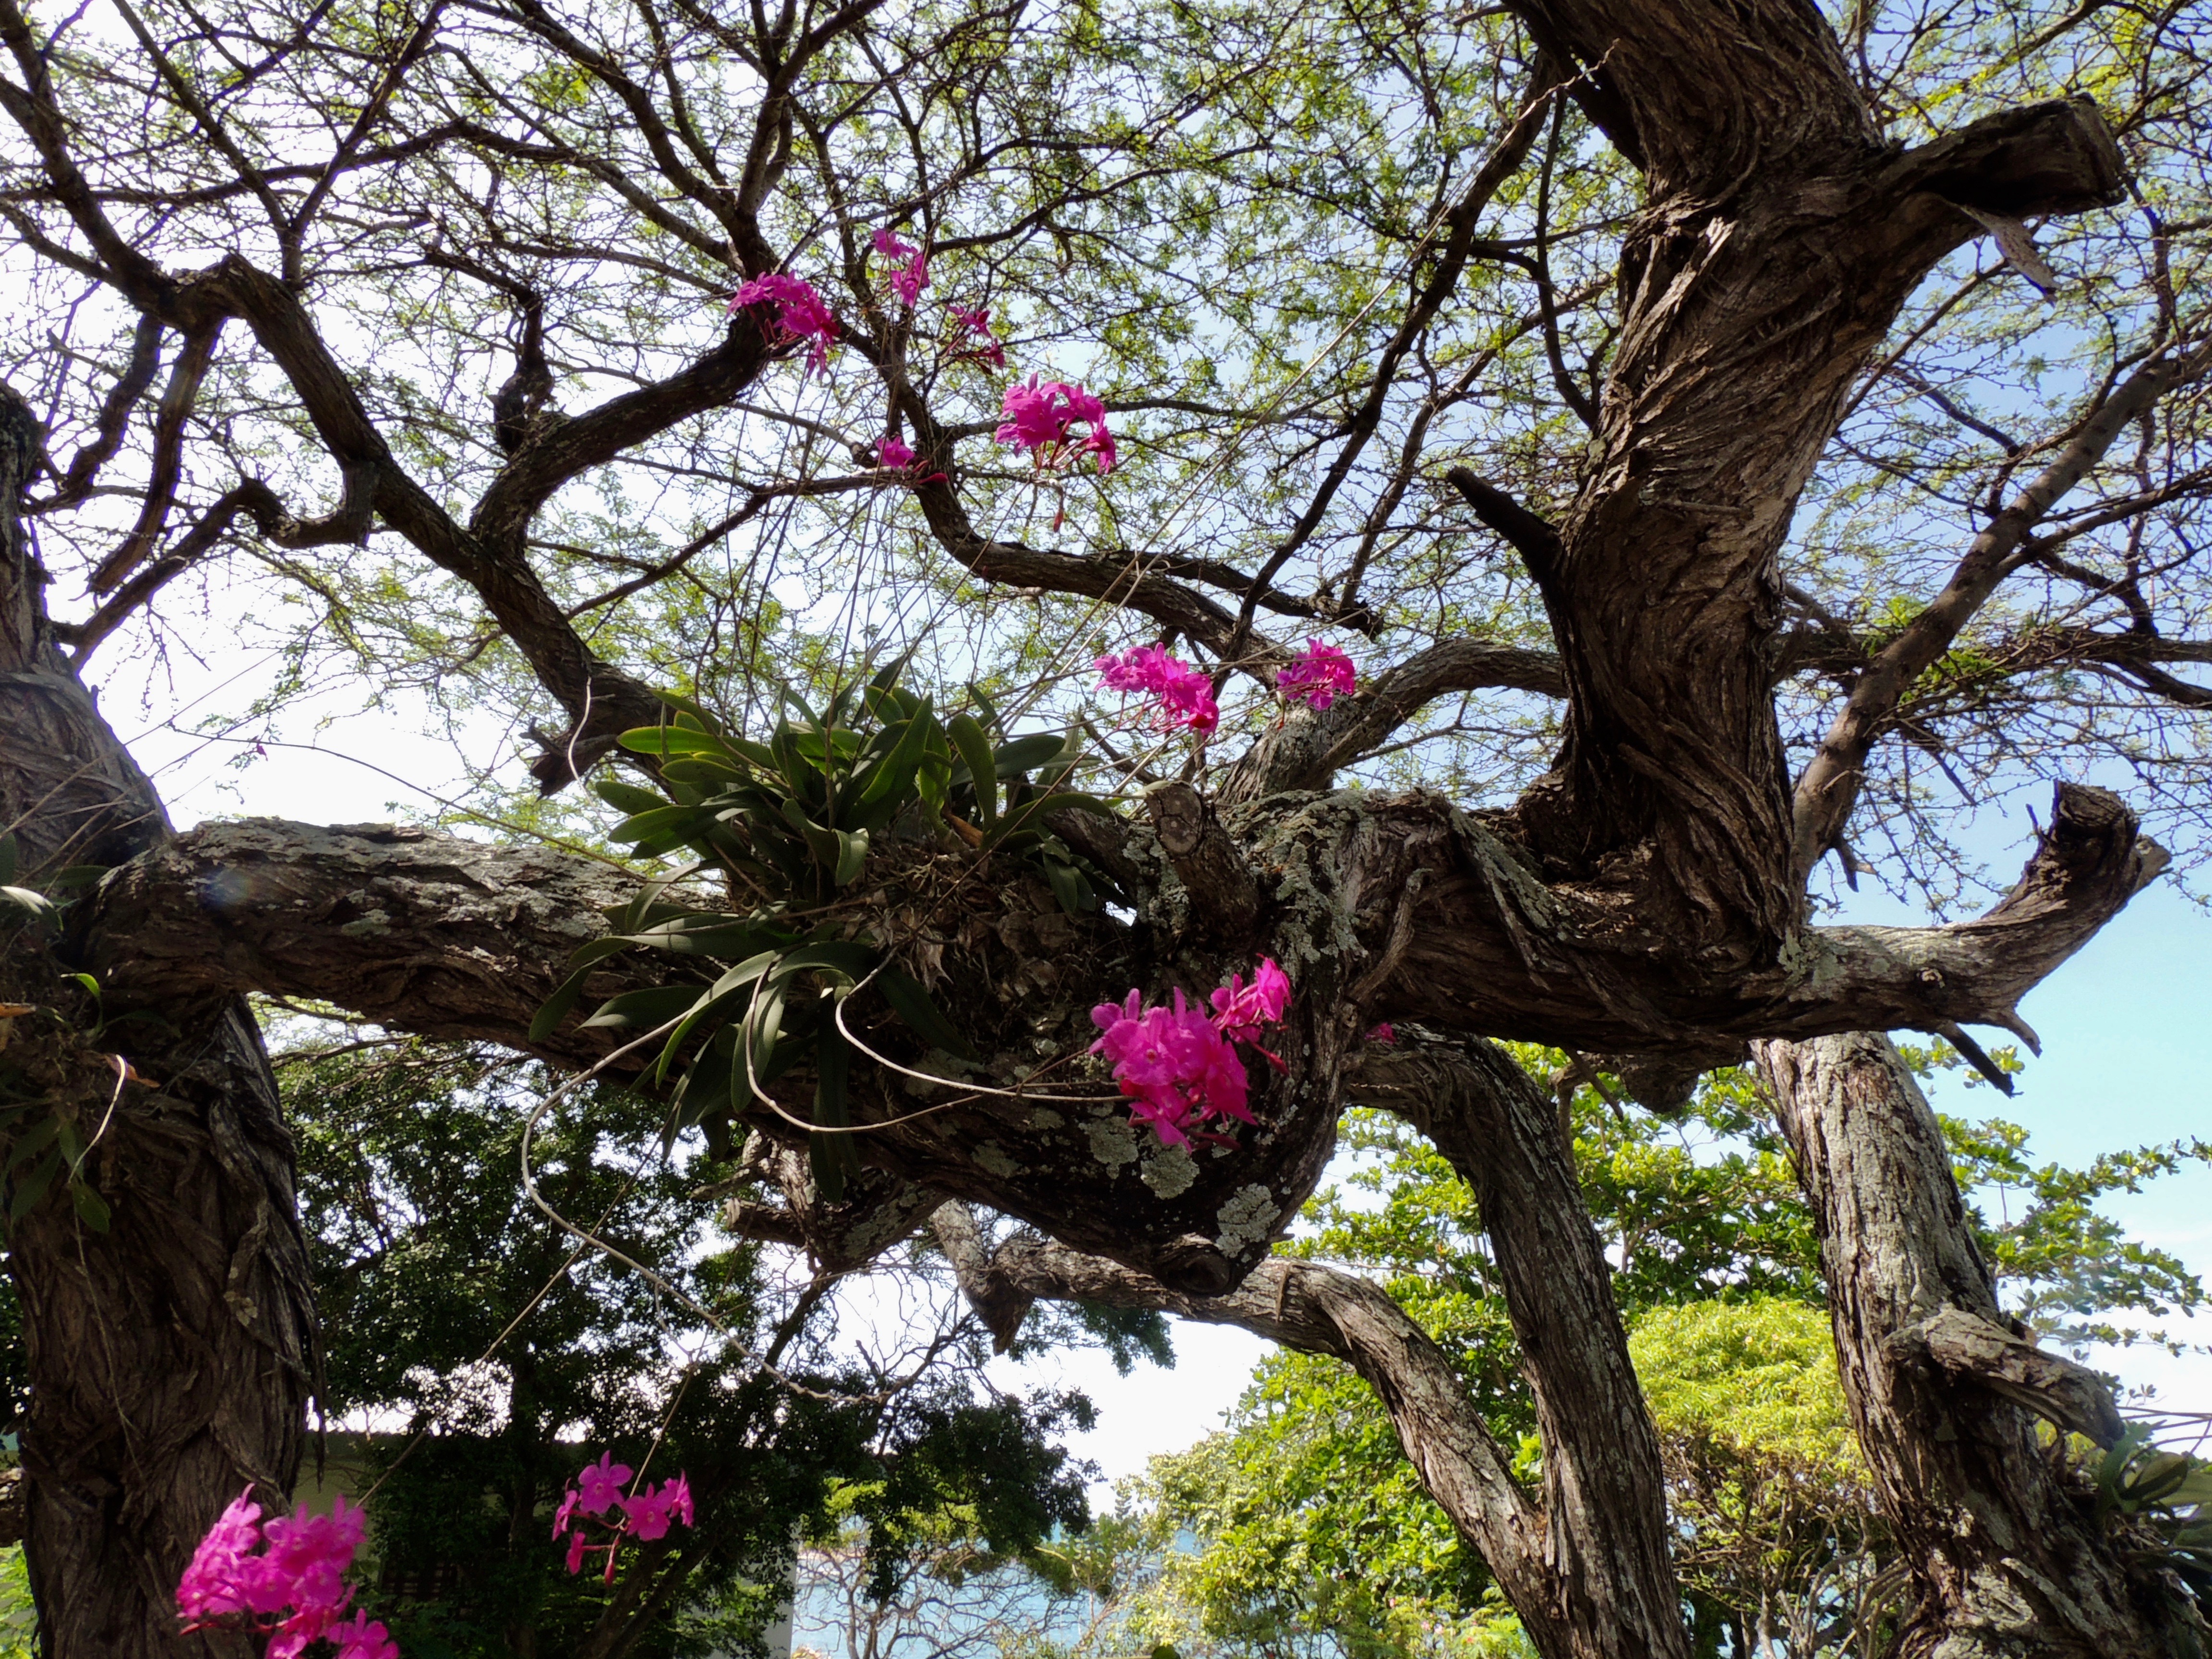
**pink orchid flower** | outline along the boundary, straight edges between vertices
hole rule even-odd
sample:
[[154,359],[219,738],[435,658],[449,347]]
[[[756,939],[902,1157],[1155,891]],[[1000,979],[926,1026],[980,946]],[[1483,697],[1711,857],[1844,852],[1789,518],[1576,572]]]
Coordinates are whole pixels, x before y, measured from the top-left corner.
[[892,230],[879,228],[872,233],[872,245],[878,254],[889,260],[903,262],[892,270],[890,279],[892,289],[905,307],[910,310],[916,303],[921,293],[928,284],[926,252],[904,242]]
[[806,358],[809,371],[827,374],[829,347],[840,334],[840,325],[817,290],[802,279],[779,272],[750,279],[738,289],[728,304],[732,313],[755,305],[774,306],[772,343],[781,344],[803,339],[811,341]]
[[1276,675],[1277,691],[1287,701],[1303,701],[1316,710],[1327,710],[1337,696],[1352,695],[1356,689],[1356,672],[1349,657],[1342,650],[1317,640],[1310,641],[1307,651]]
[[[1002,396],[1002,412],[1007,418],[995,429],[995,441],[1026,450],[1039,467],[1058,466],[1079,453],[1094,454],[1102,477],[1113,470],[1116,459],[1111,434],[1107,431],[1103,402],[1079,386],[1057,381],[1045,382],[1034,374],[1029,380],[1009,386]],[[1071,428],[1079,422],[1091,427],[1083,444],[1070,449]]]
[[1105,690],[1149,694],[1158,700],[1160,723],[1165,730],[1182,726],[1201,735],[1210,734],[1218,726],[1218,711],[1207,676],[1169,654],[1161,646],[1136,647],[1118,656],[1103,656],[1094,660]]
[[622,1487],[631,1477],[633,1472],[628,1466],[612,1463],[611,1453],[604,1453],[597,1464],[586,1467],[577,1478],[580,1508],[593,1516],[605,1513],[621,1501]]
[[1005,348],[991,331],[988,309],[980,308],[965,309],[955,307],[951,310],[951,320],[969,337],[980,339],[983,344],[971,348],[971,355],[1001,370],[1006,367]]
[[398,1650],[384,1623],[368,1620],[366,1614],[356,1613],[353,1618],[332,1627],[326,1634],[326,1639],[337,1644],[337,1659],[398,1659]]
[[1228,985],[1212,993],[1216,1024],[1232,1041],[1256,1042],[1261,1025],[1279,1024],[1290,1000],[1291,985],[1287,976],[1271,958],[1261,958],[1251,985],[1245,985],[1241,974],[1233,974]]

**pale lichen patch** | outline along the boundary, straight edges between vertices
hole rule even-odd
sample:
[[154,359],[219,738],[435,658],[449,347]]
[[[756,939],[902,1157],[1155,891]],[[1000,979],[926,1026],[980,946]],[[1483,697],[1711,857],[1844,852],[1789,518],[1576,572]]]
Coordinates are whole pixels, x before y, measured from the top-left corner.
[[1267,1188],[1254,1182],[1240,1189],[1217,1212],[1217,1221],[1221,1229],[1215,1240],[1216,1248],[1233,1261],[1266,1245],[1280,1208]]
[[1159,1199],[1167,1200],[1178,1196],[1194,1184],[1199,1173],[1197,1165],[1185,1148],[1179,1146],[1163,1147],[1144,1160],[1140,1176],[1143,1183]]
[[1124,1118],[1109,1117],[1093,1121],[1089,1127],[1088,1136],[1093,1157],[1110,1170],[1137,1161],[1139,1152],[1133,1126]]

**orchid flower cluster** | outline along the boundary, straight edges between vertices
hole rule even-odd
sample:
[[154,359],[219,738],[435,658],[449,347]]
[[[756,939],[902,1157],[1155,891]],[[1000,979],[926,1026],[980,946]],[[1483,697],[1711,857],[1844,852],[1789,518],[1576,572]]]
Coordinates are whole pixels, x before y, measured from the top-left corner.
[[781,273],[771,273],[748,280],[732,296],[728,307],[732,314],[753,305],[773,305],[774,343],[811,339],[806,358],[809,371],[827,375],[829,348],[840,334],[840,324],[816,289],[804,279]]
[[[1090,1051],[1111,1061],[1121,1093],[1130,1100],[1133,1119],[1150,1124],[1164,1145],[1188,1146],[1198,1124],[1222,1117],[1253,1123],[1248,1103],[1249,1079],[1233,1044],[1249,1044],[1279,1070],[1285,1069],[1278,1057],[1255,1046],[1265,1027],[1279,1024],[1291,995],[1289,979],[1272,959],[1262,958],[1250,985],[1238,974],[1212,994],[1212,1015],[1188,1006],[1181,989],[1174,991],[1171,1005],[1145,1006],[1140,991],[1133,988],[1122,1003],[1104,1003],[1094,1008],[1091,1018],[1103,1034]],[[1200,1134],[1198,1138],[1221,1142],[1223,1137]]]
[[906,243],[889,228],[877,228],[872,234],[872,245],[877,253],[889,261],[903,262],[895,264],[890,277],[891,289],[905,307],[910,310],[916,305],[921,293],[928,284],[926,252]]
[[[1034,373],[1028,380],[1007,387],[1002,400],[1002,413],[1008,418],[995,429],[995,441],[1028,451],[1036,465],[1042,470],[1067,464],[1084,453],[1095,455],[1100,476],[1110,473],[1116,461],[1115,440],[1106,426],[1102,401],[1079,386],[1060,381],[1043,381]],[[1080,445],[1070,447],[1073,426],[1079,422],[1091,428]]]
[[[569,1534],[566,1568],[571,1575],[580,1572],[589,1553],[605,1553],[603,1578],[613,1582],[617,1549],[626,1537],[651,1542],[667,1534],[672,1520],[680,1519],[687,1527],[694,1524],[694,1504],[686,1477],[681,1473],[659,1487],[626,1494],[622,1488],[634,1475],[630,1467],[612,1462],[611,1453],[603,1453],[597,1464],[586,1467],[565,1492],[555,1518],[552,1535],[556,1543],[565,1530]],[[581,1524],[572,1525],[583,1516],[611,1535],[596,1544]]]
[[354,1591],[343,1578],[366,1534],[365,1513],[338,1497],[329,1516],[275,1516],[264,1522],[249,1488],[230,1504],[201,1540],[177,1589],[178,1607],[186,1633],[219,1625],[269,1636],[268,1659],[296,1659],[311,1643],[322,1639],[335,1644],[338,1659],[398,1659],[386,1625],[359,1613],[341,1621]]
[[1004,346],[991,331],[988,309],[951,307],[951,318],[966,337],[982,341],[981,345],[970,348],[970,355],[1000,370],[1006,367]]
[[1356,690],[1356,671],[1349,657],[1341,649],[1318,640],[1310,641],[1307,651],[1276,675],[1277,691],[1287,701],[1302,701],[1316,711],[1328,709],[1337,696],[1349,696]]
[[[1111,472],[1117,461],[1115,436],[1107,427],[1103,402],[1078,384],[1043,380],[1034,373],[1028,380],[1006,388],[996,441],[1026,451],[1040,471],[1066,466],[1085,455],[1094,456],[1101,477]],[[773,273],[752,278],[739,287],[728,303],[732,313],[753,306],[773,307],[769,337],[777,345],[806,340],[808,370],[827,374],[829,349],[841,333],[839,323],[817,289],[799,276]],[[911,312],[929,284],[927,250],[908,243],[889,227],[871,233],[875,254],[890,263],[889,286],[902,306]],[[988,309],[952,307],[949,313],[969,356],[1000,371],[1006,368],[1006,349],[992,331]],[[878,465],[902,471],[915,471],[915,453],[895,431],[877,446]],[[1078,443],[1073,428],[1079,425],[1088,428]]]
[[1207,676],[1168,653],[1161,646],[1135,647],[1118,656],[1102,656],[1094,660],[1106,690],[1147,694],[1158,701],[1158,719],[1164,731],[1183,726],[1203,736],[1213,732],[1218,722],[1218,709]]
[[[1218,708],[1207,676],[1167,653],[1164,647],[1152,645],[1094,659],[1104,690],[1148,694],[1158,702],[1158,720],[1164,731],[1184,726],[1203,737],[1212,733],[1218,723]],[[1277,690],[1286,701],[1302,701],[1316,710],[1328,708],[1337,696],[1352,695],[1357,688],[1356,672],[1348,656],[1337,647],[1313,640],[1304,654],[1277,673]]]

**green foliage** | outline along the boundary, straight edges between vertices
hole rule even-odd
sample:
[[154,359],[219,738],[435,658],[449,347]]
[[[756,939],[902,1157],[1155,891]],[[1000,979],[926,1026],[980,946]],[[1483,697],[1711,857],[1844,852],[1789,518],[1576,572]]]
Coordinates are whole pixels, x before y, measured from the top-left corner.
[[39,1652],[37,1613],[29,1589],[27,1565],[21,1544],[0,1547],[0,1659],[38,1659]]
[[[689,1051],[663,1130],[666,1139],[696,1123],[719,1139],[762,1086],[801,1064],[816,1070],[812,1157],[815,1182],[833,1202],[859,1164],[849,1138],[848,1080],[854,1045],[840,1014],[845,1000],[866,985],[927,1045],[968,1058],[971,1052],[922,985],[855,915],[839,915],[836,898],[861,874],[876,840],[896,834],[913,844],[940,838],[948,822],[979,854],[1032,861],[1070,914],[1097,907],[1092,872],[1044,827],[1045,815],[1069,808],[1111,815],[1103,802],[1066,787],[1083,757],[1071,736],[1041,732],[993,743],[983,723],[965,710],[939,722],[928,699],[899,688],[899,663],[836,693],[818,716],[797,691],[783,687],[776,722],[764,744],[734,732],[693,698],[665,692],[672,718],[622,735],[625,749],[658,757],[664,796],[616,779],[599,782],[597,793],[629,814],[612,832],[643,859],[687,850],[754,902],[743,912],[702,909],[663,901],[668,881],[654,882],[611,915],[611,932],[574,953],[569,975],[538,1014],[532,1035],[547,1036],[576,1003],[591,973],[612,957],[641,947],[724,965],[720,975],[624,993],[603,1005],[585,1024],[664,1036],[653,1077],[660,1082]],[[995,732],[999,719],[986,694],[971,686],[970,698]]]
[[[967,1503],[1012,1549],[1085,1519],[1081,1474],[1052,1437],[1089,1411],[1079,1397],[976,1395],[966,1372],[941,1365],[904,1388],[831,1352],[816,1331],[819,1297],[780,1287],[752,1245],[732,1246],[714,1229],[717,1199],[700,1189],[724,1172],[686,1142],[677,1161],[661,1156],[655,1104],[611,1087],[570,1093],[546,1117],[534,1146],[545,1198],[713,1310],[731,1335],[708,1330],[637,1275],[575,1245],[520,1194],[514,1175],[522,1123],[550,1082],[537,1067],[437,1045],[404,1042],[285,1059],[279,1073],[300,1146],[301,1197],[323,1321],[329,1413],[368,1413],[428,1437],[336,1449],[362,1473],[384,1589],[368,1600],[412,1659],[505,1659],[513,1632],[557,1653],[626,1626],[627,1610],[662,1589],[670,1610],[609,1652],[674,1658],[708,1643],[755,1643],[799,1534],[832,1525],[831,1495],[860,1482],[876,1493],[866,1511],[887,1563],[899,1558],[919,1510]],[[550,1520],[561,1488],[601,1449],[657,1475],[686,1472],[698,1506],[696,1528],[623,1551],[616,1583],[567,1576]]]
[[1740,1634],[1755,1615],[1786,1634],[1793,1654],[1883,1638],[1889,1620],[1880,1524],[1845,1409],[1827,1316],[1802,1302],[1761,1297],[1651,1308],[1635,1325],[1629,1348],[1661,1438],[1678,1577],[1709,1651],[1728,1624]]
[[2181,1578],[2208,1616],[2212,1614],[2212,1462],[2157,1446],[2143,1427],[2131,1425],[2118,1442],[2089,1462],[2100,1517],[2126,1517],[2137,1553]]
[[1705,1302],[1650,1309],[1636,1322],[1629,1352],[1661,1435],[1677,1441],[1709,1441],[1721,1452],[1848,1480],[1863,1472],[1844,1403],[1829,1321],[1820,1309],[1772,1297],[1733,1302]]
[[[1840,1395],[1814,1231],[1784,1142],[1764,1115],[1748,1073],[1711,1073],[1679,1119],[1615,1109],[1589,1086],[1572,1097],[1576,1159],[1586,1202],[1615,1268],[1613,1285],[1662,1437],[1682,1576],[1703,1651],[1750,1639],[1762,1595],[1772,1619],[1814,1644],[1887,1629],[1893,1588]],[[1159,1528],[1186,1532],[1196,1547],[1174,1573],[1206,1632],[1314,1640],[1401,1653],[1407,1608],[1432,1622],[1479,1618],[1495,1589],[1413,1477],[1388,1416],[1366,1384],[1338,1362],[1284,1352],[1267,1358],[1225,1431],[1154,1465],[1124,1496]],[[1301,1236],[1281,1249],[1372,1275],[1437,1340],[1497,1435],[1523,1448],[1521,1472],[1533,1480],[1541,1468],[1534,1414],[1474,1194],[1430,1144],[1395,1117],[1354,1110],[1341,1127],[1351,1172],[1310,1203]],[[2091,1206],[2203,1154],[2192,1145],[2113,1155],[2078,1171],[2033,1162],[2013,1125],[1946,1121],[1962,1186],[1981,1194],[1972,1218],[2005,1301],[2033,1320],[2095,1320],[2120,1308],[2193,1310],[2203,1291],[2177,1261],[2137,1244]],[[1540,1078],[1559,1073],[1565,1056],[1524,1048],[1516,1054]],[[1923,1053],[1923,1066],[1956,1057]]]

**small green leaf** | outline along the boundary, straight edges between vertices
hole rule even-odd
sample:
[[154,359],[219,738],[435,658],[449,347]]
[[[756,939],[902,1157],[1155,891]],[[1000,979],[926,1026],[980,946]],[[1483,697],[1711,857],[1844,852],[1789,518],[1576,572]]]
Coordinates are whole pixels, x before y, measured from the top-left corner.
[[1047,878],[1061,908],[1069,915],[1080,915],[1095,908],[1096,900],[1088,881],[1082,872],[1071,864],[1048,857],[1042,860]]
[[49,1153],[37,1168],[19,1181],[8,1212],[10,1224],[19,1219],[45,1195],[62,1166],[62,1156],[58,1150]]
[[586,963],[569,974],[536,1012],[527,1031],[527,1039],[532,1042],[540,1042],[549,1039],[580,1000],[592,964]]
[[998,800],[995,765],[986,735],[972,717],[963,713],[954,716],[947,726],[948,733],[965,767],[975,793],[975,805],[982,829],[988,830],[996,818]]
[[1039,733],[1016,738],[1000,746],[994,752],[994,773],[1001,780],[1022,776],[1040,765],[1056,758],[1061,752],[1066,740],[1060,733]]
[[617,779],[601,779],[593,785],[593,793],[608,804],[629,815],[648,812],[666,806],[668,802],[656,793]]
[[693,697],[671,690],[656,690],[655,695],[665,704],[696,722],[701,730],[720,735],[723,729],[720,721]]
[[585,1029],[602,1027],[649,1030],[682,1016],[700,1000],[704,988],[695,984],[651,988],[624,993],[607,1000],[585,1024]]
[[95,1190],[82,1181],[72,1181],[69,1188],[76,1213],[82,1221],[94,1231],[104,1234],[108,1231],[112,1217],[111,1208]]
[[[829,1128],[849,1126],[848,1092],[851,1049],[833,1021],[824,1026],[817,1047],[814,1121]],[[860,1162],[848,1134],[817,1133],[810,1136],[810,1166],[814,1182],[822,1197],[834,1204],[843,1198],[848,1174],[858,1174]]]

